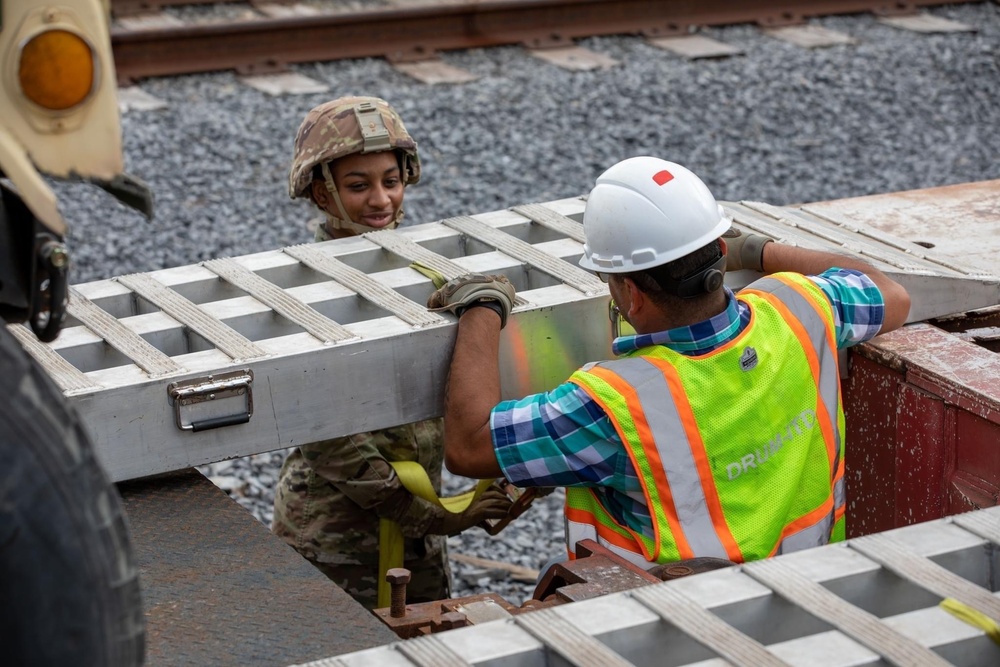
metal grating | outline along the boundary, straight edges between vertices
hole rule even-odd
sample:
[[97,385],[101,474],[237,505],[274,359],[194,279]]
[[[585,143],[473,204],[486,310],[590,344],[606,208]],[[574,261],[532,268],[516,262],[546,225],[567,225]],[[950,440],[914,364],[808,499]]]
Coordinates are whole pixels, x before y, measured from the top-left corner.
[[[905,560],[922,565],[904,568],[902,583],[879,564],[860,554],[861,548],[872,549],[873,539],[856,549],[854,540],[600,597],[433,635],[467,664],[515,667],[545,664],[600,665],[654,665],[669,667],[714,664],[713,656],[734,665],[822,664],[831,667],[893,665],[937,665],[980,666],[1000,663],[1000,647],[981,629],[950,615],[937,604],[940,597],[920,588],[923,576],[907,577],[927,567],[940,568],[971,586],[995,586],[992,574],[1000,564],[997,550],[958,525],[1000,526],[1000,506],[950,518],[888,531],[877,538],[883,553],[906,553]],[[397,658],[406,641],[338,658],[345,667],[375,664],[405,665]],[[889,597],[896,606],[889,613],[868,611]],[[905,594],[900,585],[915,586],[916,594]],[[984,599],[966,600],[976,609]],[[986,593],[996,601],[996,591]]]

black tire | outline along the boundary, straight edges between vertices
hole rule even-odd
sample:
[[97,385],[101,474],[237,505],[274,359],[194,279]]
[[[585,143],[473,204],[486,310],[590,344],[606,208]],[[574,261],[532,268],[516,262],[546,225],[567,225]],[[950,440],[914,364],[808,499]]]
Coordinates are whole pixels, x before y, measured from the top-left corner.
[[0,394],[5,404],[0,408],[0,654],[4,665],[113,666],[142,666],[145,652],[145,626],[138,573],[120,496],[99,465],[77,415],[53,382],[0,321]]

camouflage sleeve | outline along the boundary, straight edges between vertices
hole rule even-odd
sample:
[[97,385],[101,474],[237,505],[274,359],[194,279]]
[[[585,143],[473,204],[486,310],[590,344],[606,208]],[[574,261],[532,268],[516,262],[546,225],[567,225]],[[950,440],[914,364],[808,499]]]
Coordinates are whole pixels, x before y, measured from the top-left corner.
[[329,482],[351,501],[363,509],[373,511],[377,516],[395,521],[399,524],[405,537],[415,538],[425,535],[432,522],[442,514],[443,508],[414,496],[405,488],[387,460],[380,453],[376,445],[377,434],[365,433],[299,446],[304,458],[316,473]]

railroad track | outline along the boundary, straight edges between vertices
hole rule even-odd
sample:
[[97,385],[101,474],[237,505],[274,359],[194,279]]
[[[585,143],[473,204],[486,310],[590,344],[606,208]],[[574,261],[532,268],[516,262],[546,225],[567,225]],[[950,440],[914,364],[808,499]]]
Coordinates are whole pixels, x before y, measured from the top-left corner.
[[[686,34],[702,26],[753,23],[767,27],[795,24],[817,16],[853,13],[899,14],[916,12],[919,7],[946,4],[937,0],[706,0],[695,2],[666,2],[662,0],[504,0],[477,2],[442,0],[401,4],[401,0],[391,0],[392,5],[351,11],[317,11],[312,5],[302,9],[287,0],[276,3],[254,0],[251,19],[138,28],[112,27],[111,36],[119,81],[123,86],[143,78],[224,70],[253,74],[282,71],[290,64],[381,56],[393,62],[410,62],[431,59],[443,51],[519,44],[535,49],[570,46],[576,38],[624,34],[660,37]],[[172,5],[208,4],[208,0],[111,0],[113,15],[123,17]],[[954,4],[980,0],[952,0]]]

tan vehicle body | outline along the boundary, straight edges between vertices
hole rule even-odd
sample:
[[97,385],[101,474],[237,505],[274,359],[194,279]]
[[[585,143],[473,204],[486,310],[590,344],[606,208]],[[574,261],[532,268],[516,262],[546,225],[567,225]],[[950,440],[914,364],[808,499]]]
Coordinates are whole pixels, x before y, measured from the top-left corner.
[[0,412],[0,534],[5,535],[0,553],[0,590],[17,604],[0,605],[0,643],[4,648],[4,663],[59,667],[63,665],[141,667],[145,654],[145,625],[138,569],[120,496],[100,465],[79,415],[29,350],[40,344],[19,323],[28,322],[37,339],[47,343],[58,337],[68,306],[71,260],[64,239],[67,229],[55,194],[44,177],[91,181],[147,214],[151,206],[147,188],[122,173],[123,157],[115,73],[108,27],[108,8],[99,0],[0,0],[0,392],[6,404]]
[[61,0],[57,3],[32,0],[0,0],[0,176],[4,177],[0,207],[0,315],[8,322],[28,321],[40,340],[55,339],[64,318],[68,292],[69,252],[63,242],[67,229],[54,192],[42,175],[63,179],[86,180],[102,187],[127,204],[150,216],[151,198],[145,185],[123,173],[122,141],[115,72],[108,25],[108,7],[99,0]]
[[[61,0],[57,3],[32,0],[2,0],[3,23],[0,40],[3,68],[0,74],[0,170],[14,184],[28,208],[53,233],[64,236],[66,228],[54,195],[39,172],[60,178],[79,178],[109,183],[122,174],[121,136],[114,65],[109,36],[107,8],[97,0]],[[89,50],[93,64],[89,89],[78,103],[63,109],[46,108],[29,97],[24,84],[31,85],[30,77],[41,75],[52,77],[52,85],[66,85],[57,78],[74,75],[58,58],[70,56],[52,52],[47,63],[26,62],[26,51],[39,42],[39,37],[51,31],[63,31],[79,38],[80,42],[70,39],[79,54],[80,43]],[[78,77],[72,83],[86,86]]]

